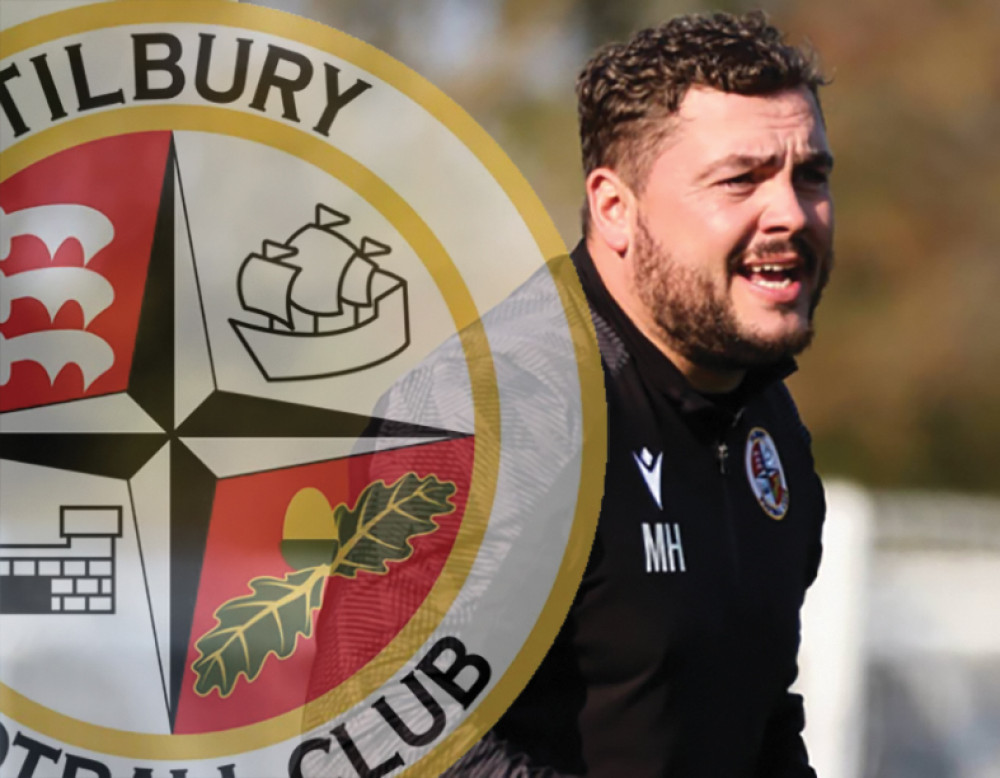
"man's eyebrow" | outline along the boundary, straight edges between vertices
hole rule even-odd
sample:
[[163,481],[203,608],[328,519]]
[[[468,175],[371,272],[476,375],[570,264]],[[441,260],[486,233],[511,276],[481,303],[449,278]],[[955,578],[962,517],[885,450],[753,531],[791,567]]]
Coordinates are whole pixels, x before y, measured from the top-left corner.
[[[781,156],[777,154],[758,155],[741,153],[733,153],[710,163],[698,178],[704,180],[711,178],[720,171],[726,169],[740,169],[749,170],[759,168],[776,167],[781,165]],[[828,151],[816,151],[809,154],[802,160],[796,163],[796,167],[809,166],[827,169],[832,169],[834,162],[833,156]]]
[[778,164],[779,158],[777,154],[760,155],[732,153],[711,163],[707,166],[699,177],[701,181],[712,177],[723,169],[751,169],[762,167],[774,166]]

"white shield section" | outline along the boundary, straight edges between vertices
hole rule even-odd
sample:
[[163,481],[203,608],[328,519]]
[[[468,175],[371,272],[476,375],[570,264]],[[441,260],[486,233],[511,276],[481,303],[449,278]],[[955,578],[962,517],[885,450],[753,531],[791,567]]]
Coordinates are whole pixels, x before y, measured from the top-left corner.
[[[17,692],[59,713],[108,727],[157,733],[169,732],[167,709],[129,491],[125,481],[3,461],[0,507],[4,520],[0,529],[0,557],[13,574],[2,596],[5,613],[0,614],[0,660],[5,682]],[[49,612],[11,613],[27,600],[37,602],[38,587],[44,587],[49,597]]]
[[[213,372],[220,390],[286,400],[360,414],[370,414],[375,401],[395,380],[454,332],[455,327],[440,290],[421,260],[392,225],[371,203],[315,166],[271,148],[240,139],[205,133],[175,133],[178,163],[200,293],[200,303],[209,338]],[[335,228],[356,246],[369,236],[391,246],[391,252],[376,259],[379,268],[404,280],[409,304],[408,322],[400,319],[402,298],[393,296],[399,284],[374,285],[374,293],[384,292],[376,321],[368,329],[323,333],[323,321],[315,323],[321,332],[291,334],[284,325],[240,304],[240,269],[248,256],[262,253],[265,240],[285,245],[295,233],[314,224],[320,203],[348,215],[351,222]],[[340,263],[349,247],[335,237],[314,229],[316,236],[307,241],[310,265],[297,276],[303,279],[314,263],[332,305],[342,291],[321,272],[325,251],[331,264]],[[409,346],[381,364],[327,377],[326,364],[345,365],[373,350],[388,349],[387,342],[402,335],[404,326],[409,328]],[[253,326],[260,340],[241,339],[237,325]],[[295,255],[275,262],[296,262]],[[267,380],[278,371],[280,380]],[[268,336],[276,343],[263,343]]]

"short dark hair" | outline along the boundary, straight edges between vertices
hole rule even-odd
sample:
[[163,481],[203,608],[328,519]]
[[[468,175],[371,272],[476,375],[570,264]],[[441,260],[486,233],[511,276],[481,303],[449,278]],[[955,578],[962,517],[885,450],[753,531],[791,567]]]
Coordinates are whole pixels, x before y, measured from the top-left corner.
[[614,169],[634,191],[641,192],[658,149],[674,125],[668,120],[675,115],[689,87],[702,86],[745,95],[762,95],[805,86],[813,93],[819,107],[818,87],[827,83],[811,48],[790,46],[761,10],[738,16],[725,13],[680,15],[658,27],[641,30],[625,43],[613,43],[598,50],[581,72],[576,85],[584,175],[601,166]]

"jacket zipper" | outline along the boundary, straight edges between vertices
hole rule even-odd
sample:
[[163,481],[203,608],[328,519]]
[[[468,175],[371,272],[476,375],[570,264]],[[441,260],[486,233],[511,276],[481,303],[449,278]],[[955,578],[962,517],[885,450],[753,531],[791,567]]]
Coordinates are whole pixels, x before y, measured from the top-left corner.
[[716,444],[716,456],[721,476],[727,474],[727,461],[729,450],[728,446],[724,440]]
[[734,416],[729,429],[719,440],[716,444],[716,457],[721,475],[727,475],[727,463],[729,452],[729,448],[724,437],[737,428],[743,416],[744,409],[740,408]]
[[730,451],[726,438],[731,437],[741,421],[744,410],[740,409],[736,414],[730,426],[717,441],[715,445],[715,454],[720,474],[722,478],[723,509],[728,532],[728,541],[732,567],[733,585],[738,587],[742,578],[741,571],[741,563],[736,535],[735,519],[729,491],[728,462]]

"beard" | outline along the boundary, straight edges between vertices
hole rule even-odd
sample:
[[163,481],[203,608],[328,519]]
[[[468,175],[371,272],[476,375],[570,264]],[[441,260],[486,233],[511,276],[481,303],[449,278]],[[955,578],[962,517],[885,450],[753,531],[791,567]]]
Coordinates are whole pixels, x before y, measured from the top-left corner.
[[[675,351],[693,364],[710,369],[732,371],[770,365],[800,353],[811,343],[814,334],[813,315],[828,277],[830,264],[828,256],[820,265],[820,274],[809,306],[808,327],[775,337],[752,331],[741,325],[727,292],[719,292],[708,273],[679,264],[652,236],[640,217],[635,247],[635,281],[637,295],[652,317],[661,334]],[[819,261],[815,252],[803,240],[774,240],[760,246],[752,253],[753,257],[795,252],[804,259],[804,278],[813,278]],[[747,256],[743,250],[737,250],[726,259],[726,290]]]

